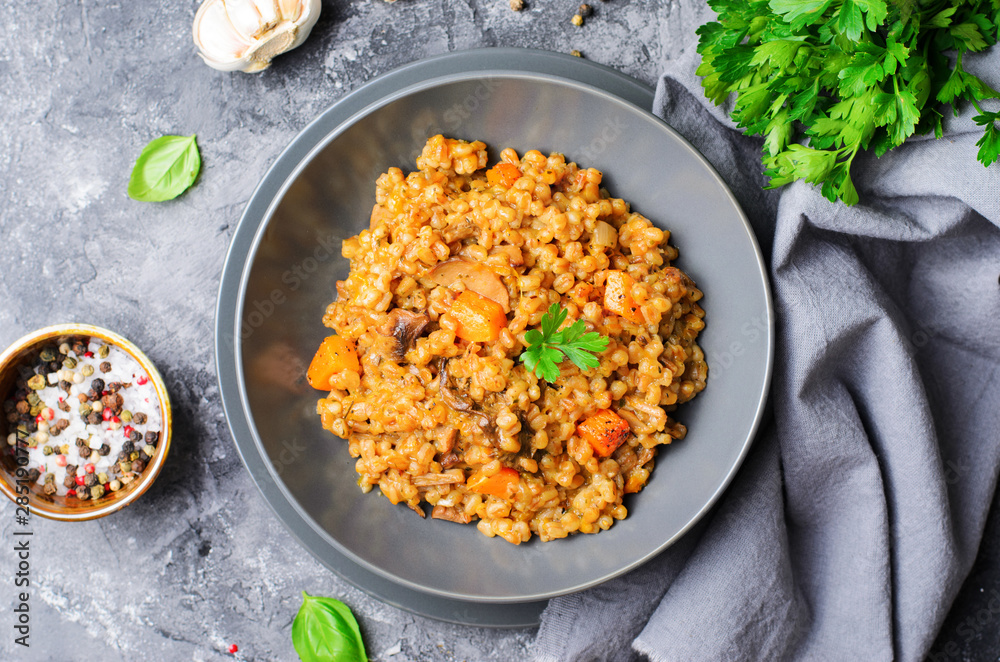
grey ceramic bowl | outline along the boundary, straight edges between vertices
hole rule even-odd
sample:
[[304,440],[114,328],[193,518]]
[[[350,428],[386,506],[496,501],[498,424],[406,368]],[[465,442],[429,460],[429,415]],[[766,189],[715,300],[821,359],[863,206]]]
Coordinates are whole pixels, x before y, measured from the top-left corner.
[[[462,72],[451,55],[447,66],[430,67],[406,85],[389,85],[345,108],[306,130],[256,192],[241,223],[222,281],[217,336],[221,388],[236,442],[261,491],[289,527],[319,559],[377,595],[413,610],[463,622],[486,622],[490,619],[437,613],[432,605],[531,604],[596,585],[642,564],[675,542],[708,510],[729,483],[747,451],[761,417],[769,381],[772,349],[772,314],[763,262],[747,222],[728,190],[706,161],[663,122],[621,98],[566,76],[546,72],[572,66],[556,56],[556,67],[483,68],[482,62],[507,62],[527,52],[500,51]],[[608,189],[669,231],[681,254],[679,263],[703,289],[707,326],[700,339],[711,367],[706,390],[674,415],[690,429],[686,439],[662,450],[647,488],[626,500],[630,515],[606,532],[545,543],[536,540],[517,546],[481,535],[474,526],[420,518],[406,507],[392,505],[376,491],[362,495],[345,442],[324,431],[314,410],[318,394],[301,379],[312,354],[329,331],[320,322],[325,307],[335,296],[335,281],[346,276],[349,263],[340,256],[341,241],[367,227],[377,176],[393,165],[409,171],[426,138],[439,132],[452,137],[485,140],[494,156],[504,147],[562,152],[571,160],[603,170]]]

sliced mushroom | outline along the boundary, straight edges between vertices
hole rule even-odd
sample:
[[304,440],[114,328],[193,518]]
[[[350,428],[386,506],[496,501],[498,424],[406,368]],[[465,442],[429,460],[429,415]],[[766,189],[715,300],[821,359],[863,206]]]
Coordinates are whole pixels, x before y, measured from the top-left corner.
[[451,243],[464,240],[477,234],[478,230],[478,226],[466,217],[463,217],[460,221],[452,224],[443,229],[441,233],[445,243]]
[[456,507],[448,507],[437,505],[432,509],[432,518],[445,520],[463,524],[468,524],[471,520],[471,516],[463,510]]
[[384,323],[379,328],[379,332],[389,340],[386,344],[385,354],[390,360],[401,361],[431,320],[425,315],[399,308],[391,310]]
[[461,281],[466,288],[501,305],[505,312],[509,312],[509,293],[499,277],[491,270],[480,263],[458,258],[453,258],[437,265],[427,274],[431,280],[439,285],[449,287]]
[[446,473],[428,474],[417,476],[412,479],[413,485],[420,487],[425,487],[456,484],[465,482],[463,476]]
[[439,371],[438,378],[440,395],[442,400],[447,406],[456,411],[476,416],[480,419],[478,423],[484,434],[494,445],[497,441],[496,425],[491,416],[481,411],[476,410],[472,401],[467,395],[462,396],[452,390],[453,386],[447,372],[447,359],[441,357],[438,362]]
[[623,457],[620,457],[620,472],[624,474],[637,467],[644,465],[655,457],[655,452],[651,449],[640,446],[638,450],[627,448]]
[[453,452],[449,452],[438,459],[443,469],[447,470],[461,462],[461,459],[457,453]]

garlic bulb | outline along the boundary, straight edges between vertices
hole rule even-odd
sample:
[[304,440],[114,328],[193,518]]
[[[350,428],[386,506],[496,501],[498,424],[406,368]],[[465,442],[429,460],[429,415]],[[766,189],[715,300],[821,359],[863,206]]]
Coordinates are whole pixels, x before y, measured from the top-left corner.
[[196,14],[193,26],[193,38],[203,60],[211,67],[224,71],[258,72],[268,67],[273,57],[299,46],[308,36],[320,15],[321,0],[204,0]]

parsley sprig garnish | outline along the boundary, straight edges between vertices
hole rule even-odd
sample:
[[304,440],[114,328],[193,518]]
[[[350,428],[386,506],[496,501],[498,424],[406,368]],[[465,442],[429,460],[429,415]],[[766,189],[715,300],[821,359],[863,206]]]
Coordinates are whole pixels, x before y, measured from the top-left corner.
[[943,106],[950,105],[956,112],[962,101],[970,101],[979,113],[973,120],[985,129],[977,157],[986,167],[1000,159],[1000,112],[982,108],[981,100],[1000,98],[1000,93],[963,68],[964,53],[981,51],[997,43],[1000,24],[1000,2],[989,0],[922,2],[908,0],[708,0],[719,19],[700,26],[698,52],[703,56],[699,70],[707,98],[721,104],[733,93],[738,94],[731,116],[748,133],[764,136],[763,163],[772,189],[799,179],[821,185],[825,197],[854,205],[859,199],[849,171],[858,151],[871,149],[877,157],[902,144],[910,135],[932,132],[941,138]]
[[566,357],[582,370],[597,367],[600,363],[595,354],[605,351],[609,342],[608,338],[596,332],[585,332],[585,324],[582,319],[560,330],[559,327],[567,320],[568,312],[557,303],[553,303],[541,319],[541,328],[528,330],[525,335],[526,348],[519,357],[529,371],[551,383],[555,382],[560,376],[559,365]]

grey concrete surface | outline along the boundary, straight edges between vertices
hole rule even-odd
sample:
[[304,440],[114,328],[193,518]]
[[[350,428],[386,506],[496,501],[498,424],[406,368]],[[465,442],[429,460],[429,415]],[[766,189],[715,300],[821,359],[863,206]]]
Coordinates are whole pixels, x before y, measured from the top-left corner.
[[[13,645],[13,509],[0,509],[0,660],[230,660],[229,644],[239,645],[238,660],[296,660],[289,632],[303,592],[340,597],[357,613],[371,659],[380,661],[525,660],[535,631],[466,628],[421,618],[380,603],[338,578],[303,550],[272,515],[241,464],[226,429],[214,373],[212,342],[216,289],[228,243],[246,201],[271,162],[299,130],[336,99],[376,75],[425,56],[482,46],[516,46],[580,52],[653,85],[660,67],[687,46],[677,39],[685,26],[707,20],[707,10],[683,10],[672,0],[595,0],[595,14],[579,29],[570,23],[576,0],[528,0],[524,12],[511,12],[506,0],[425,1],[327,0],[310,40],[261,75],[229,74],[212,71],[196,57],[189,32],[197,1],[7,0],[0,15],[0,259],[0,347],[35,328],[62,321],[84,321],[119,331],[143,348],[163,372],[174,401],[176,421],[171,457],[154,487],[133,506],[100,521],[71,525],[32,518],[30,650]],[[134,202],[125,195],[130,168],[143,145],[160,134],[198,135],[204,167],[195,187],[175,201],[156,204]],[[996,587],[995,576],[988,563],[975,580]]]

